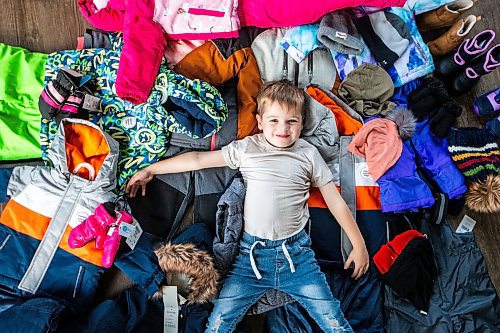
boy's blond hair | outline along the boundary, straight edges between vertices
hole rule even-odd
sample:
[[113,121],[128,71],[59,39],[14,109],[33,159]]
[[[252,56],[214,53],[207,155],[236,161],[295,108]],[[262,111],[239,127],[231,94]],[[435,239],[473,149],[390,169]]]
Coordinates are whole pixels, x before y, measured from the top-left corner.
[[305,113],[305,99],[304,92],[299,88],[295,86],[288,80],[282,80],[278,81],[272,81],[265,84],[261,89],[256,97],[257,105],[257,113],[262,116],[266,104],[276,102],[282,107],[289,111],[291,110],[295,110],[299,111],[303,120]]

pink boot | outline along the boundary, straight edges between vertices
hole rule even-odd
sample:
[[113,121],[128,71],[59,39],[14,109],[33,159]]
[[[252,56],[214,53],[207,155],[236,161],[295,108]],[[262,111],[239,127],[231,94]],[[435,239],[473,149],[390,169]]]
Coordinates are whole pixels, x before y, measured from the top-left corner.
[[131,215],[124,211],[119,211],[115,213],[117,213],[118,217],[114,225],[110,227],[105,239],[104,244],[104,248],[103,252],[102,263],[105,268],[111,267],[114,261],[114,259],[119,248],[121,239],[122,237],[119,233],[119,225],[122,223],[132,223],[133,219]]
[[106,202],[106,203],[98,205],[94,212],[94,215],[89,216],[88,218],[79,225],[71,230],[68,239],[68,244],[70,248],[80,248],[93,239],[96,238],[96,248],[102,249],[103,247],[108,226],[112,225],[116,220],[116,214],[114,210],[115,205],[110,202]]

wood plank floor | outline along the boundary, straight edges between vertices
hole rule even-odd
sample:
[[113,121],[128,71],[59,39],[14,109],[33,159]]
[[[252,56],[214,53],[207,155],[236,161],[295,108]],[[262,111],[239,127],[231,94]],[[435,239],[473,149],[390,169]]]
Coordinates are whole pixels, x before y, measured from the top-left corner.
[[[3,16],[2,23],[0,27],[0,42],[12,45],[24,47],[32,51],[49,53],[58,50],[76,48],[76,37],[82,35],[86,28],[90,27],[78,12],[76,0],[0,0]],[[478,221],[475,231],[479,245],[486,259],[490,274],[497,289],[500,290],[500,214],[493,215],[479,214],[464,211],[461,215],[466,213]],[[478,118],[472,111],[471,106],[475,96],[499,86],[500,82],[500,69],[483,78],[480,83],[465,96],[461,97],[460,101],[466,110],[458,121],[458,126],[483,126],[486,120]],[[474,8],[465,14],[471,14],[482,15],[482,19],[474,28],[471,35],[487,28],[494,29],[500,34],[499,4],[497,0],[478,0]],[[459,219],[451,217],[452,223],[457,226]],[[496,44],[500,39],[497,34]]]

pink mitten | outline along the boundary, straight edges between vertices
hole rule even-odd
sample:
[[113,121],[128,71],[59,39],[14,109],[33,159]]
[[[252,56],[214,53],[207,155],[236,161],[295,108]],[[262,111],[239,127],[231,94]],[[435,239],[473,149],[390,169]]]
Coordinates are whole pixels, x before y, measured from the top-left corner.
[[118,211],[116,213],[118,217],[115,223],[109,230],[106,236],[104,243],[104,248],[103,252],[102,263],[105,268],[111,267],[114,261],[114,259],[119,248],[121,239],[122,237],[119,233],[119,225],[122,223],[132,223],[133,219],[132,216],[125,211]]
[[79,225],[71,230],[68,239],[68,244],[70,248],[80,248],[93,239],[96,238],[96,247],[99,249],[103,248],[105,238],[107,231],[107,227],[113,224],[116,220],[116,215],[114,209],[114,203],[108,202],[100,205],[95,209],[94,214],[90,216]]

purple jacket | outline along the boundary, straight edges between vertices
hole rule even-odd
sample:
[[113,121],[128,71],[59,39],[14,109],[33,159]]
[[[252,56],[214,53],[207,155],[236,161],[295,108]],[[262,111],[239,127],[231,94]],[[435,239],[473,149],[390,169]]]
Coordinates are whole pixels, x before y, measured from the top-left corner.
[[378,181],[380,188],[381,203],[383,212],[395,212],[414,211],[418,209],[431,207],[434,203],[434,199],[430,189],[426,182],[420,178],[417,172],[417,167],[440,187],[441,191],[451,199],[457,198],[463,195],[467,189],[464,178],[453,162],[447,149],[447,142],[431,133],[426,121],[417,124],[415,133],[411,139],[403,142],[403,148],[401,157]]

